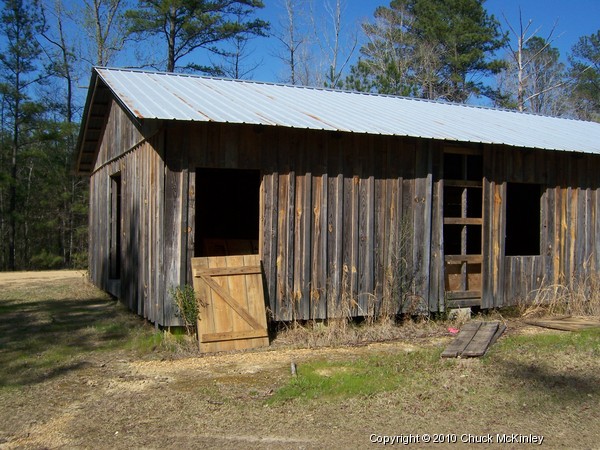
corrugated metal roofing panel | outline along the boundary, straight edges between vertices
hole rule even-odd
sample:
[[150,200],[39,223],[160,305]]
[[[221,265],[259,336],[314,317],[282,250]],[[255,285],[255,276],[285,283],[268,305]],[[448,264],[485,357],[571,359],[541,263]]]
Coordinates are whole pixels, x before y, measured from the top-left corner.
[[557,118],[479,107],[388,96],[235,80],[219,79],[188,75],[118,69],[96,68],[97,73],[130,112],[140,119],[154,119],[257,124],[349,132],[406,136],[465,142],[485,143],[544,149],[600,153],[600,124],[596,123]]

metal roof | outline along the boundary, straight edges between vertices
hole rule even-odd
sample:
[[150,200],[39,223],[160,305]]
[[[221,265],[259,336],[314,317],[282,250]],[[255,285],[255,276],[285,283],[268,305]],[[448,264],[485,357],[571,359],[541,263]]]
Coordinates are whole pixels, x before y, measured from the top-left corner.
[[[122,69],[95,68],[92,79],[98,86],[96,75],[132,115],[142,120],[147,119],[236,123],[361,133],[405,136],[463,142],[498,144],[520,147],[582,152],[600,154],[600,124],[596,123],[473,106],[390,96],[246,81],[210,78],[190,75]],[[93,106],[95,86],[91,86],[82,127],[84,133],[88,118],[86,116]]]

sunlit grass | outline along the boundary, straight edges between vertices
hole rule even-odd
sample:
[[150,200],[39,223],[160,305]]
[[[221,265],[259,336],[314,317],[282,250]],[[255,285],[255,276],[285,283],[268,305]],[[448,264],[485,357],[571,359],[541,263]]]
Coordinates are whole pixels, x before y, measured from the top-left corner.
[[274,404],[295,399],[309,400],[314,399],[330,399],[369,396],[383,392],[401,389],[410,389],[431,379],[445,364],[439,361],[440,349],[424,349],[412,352],[403,352],[396,355],[375,355],[350,361],[326,361],[322,360],[307,363],[298,367],[298,374],[272,396],[268,403]]
[[600,392],[596,367],[600,353],[600,329],[591,329],[580,332],[552,332],[527,335],[506,336],[493,346],[485,357],[472,359],[440,359],[441,348],[423,348],[407,353],[402,351],[394,355],[376,354],[358,359],[337,361],[318,360],[299,365],[297,377],[291,377],[267,402],[270,406],[288,402],[341,401],[345,399],[367,397],[384,394],[394,397],[396,402],[417,405],[424,400],[429,405],[436,405],[441,411],[462,408],[484,411],[489,403],[501,400],[506,407],[528,410],[532,408],[555,408],[559,405],[580,402],[586,404]]
[[596,355],[600,355],[600,328],[595,328],[575,332],[564,332],[558,331],[548,332],[530,335],[523,335],[511,336],[504,339],[492,350],[498,352],[508,353],[512,352],[516,355],[522,354],[535,355],[539,357],[547,356],[551,357],[564,352],[584,353],[591,352]]

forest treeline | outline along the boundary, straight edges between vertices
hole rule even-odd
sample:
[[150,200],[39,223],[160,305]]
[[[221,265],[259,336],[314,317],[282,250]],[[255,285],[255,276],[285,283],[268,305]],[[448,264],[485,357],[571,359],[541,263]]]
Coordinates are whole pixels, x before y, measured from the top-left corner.
[[86,267],[87,261],[88,180],[75,174],[77,137],[91,66],[114,66],[194,73],[251,80],[259,69],[272,68],[272,79],[286,83],[372,92],[454,102],[483,104],[527,112],[600,121],[600,32],[581,37],[567,55],[561,55],[554,42],[560,27],[543,32],[535,26],[535,18],[521,18],[517,24],[487,13],[484,0],[393,0],[386,6],[377,7],[369,19],[357,24],[347,19],[349,6],[345,0],[278,0],[276,13],[267,10],[260,0],[3,0],[0,15],[0,270],[14,270]]

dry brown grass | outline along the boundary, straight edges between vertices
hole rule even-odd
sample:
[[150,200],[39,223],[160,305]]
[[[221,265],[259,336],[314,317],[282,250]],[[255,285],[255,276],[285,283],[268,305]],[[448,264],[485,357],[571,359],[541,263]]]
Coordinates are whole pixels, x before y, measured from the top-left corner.
[[518,305],[519,311],[523,317],[537,317],[549,315],[562,315],[596,317],[600,317],[600,276],[596,275],[591,275],[584,277],[574,278],[570,284],[551,284],[543,283],[539,289],[533,290],[525,301]]
[[402,340],[412,340],[430,337],[440,337],[448,335],[447,326],[456,325],[452,322],[439,320],[433,321],[424,316],[415,319],[409,318],[400,322],[386,316],[377,320],[367,319],[359,323],[346,318],[342,319],[323,321],[294,322],[281,325],[277,332],[273,345],[297,348],[312,348],[362,345],[377,342],[386,342]]

